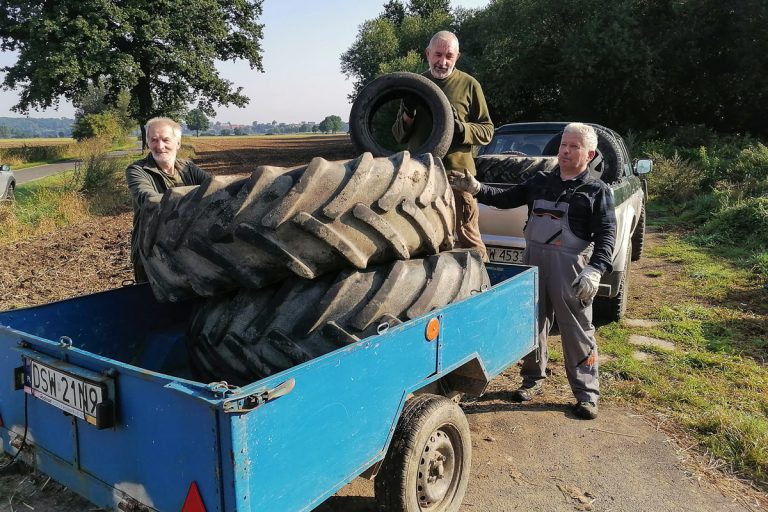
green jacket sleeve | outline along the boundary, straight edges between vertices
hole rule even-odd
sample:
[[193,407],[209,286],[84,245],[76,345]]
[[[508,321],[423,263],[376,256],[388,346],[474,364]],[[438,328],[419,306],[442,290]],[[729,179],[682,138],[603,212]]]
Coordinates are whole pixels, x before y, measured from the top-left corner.
[[494,126],[491,120],[487,103],[479,83],[473,81],[470,91],[471,99],[469,107],[469,111],[465,119],[461,120],[465,128],[463,140],[459,142],[460,144],[481,145],[486,145],[491,141],[494,131]]
[[131,194],[134,211],[138,211],[147,199],[152,196],[160,195],[152,176],[137,163],[133,163],[126,170],[126,181]]

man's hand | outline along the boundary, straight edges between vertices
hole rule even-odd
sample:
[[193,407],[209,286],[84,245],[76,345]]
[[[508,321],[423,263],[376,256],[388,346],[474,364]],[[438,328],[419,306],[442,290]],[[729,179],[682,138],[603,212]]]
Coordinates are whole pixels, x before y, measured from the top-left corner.
[[418,97],[412,94],[406,94],[402,99],[402,108],[403,114],[409,118],[413,119],[416,115],[417,108],[419,104]]
[[601,277],[601,272],[590,265],[587,265],[579,274],[573,282],[572,285],[575,291],[576,297],[582,301],[585,305],[590,304],[596,295]]
[[462,170],[464,171],[459,171],[453,170],[448,173],[448,179],[450,184],[453,189],[471,194],[473,196],[477,194],[480,190],[481,186],[480,182],[471,175],[467,169]]
[[455,107],[451,105],[453,116],[454,131],[453,138],[453,142],[463,142],[465,129],[464,124],[459,119],[458,113]]

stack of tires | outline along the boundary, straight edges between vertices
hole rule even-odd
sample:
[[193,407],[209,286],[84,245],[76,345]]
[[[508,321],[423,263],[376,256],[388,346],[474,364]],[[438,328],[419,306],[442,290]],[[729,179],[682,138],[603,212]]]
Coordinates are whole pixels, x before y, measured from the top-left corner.
[[155,296],[162,302],[204,297],[195,310],[189,333],[189,349],[193,367],[202,381],[244,385],[376,333],[382,325],[394,325],[488,288],[489,278],[478,253],[453,249],[455,215],[453,197],[442,163],[427,153],[414,158],[406,151],[375,159],[369,152],[353,160],[331,162],[317,157],[309,165],[292,168],[261,166],[248,177],[215,177],[200,186],[174,188],[142,207],[139,223],[139,250]]

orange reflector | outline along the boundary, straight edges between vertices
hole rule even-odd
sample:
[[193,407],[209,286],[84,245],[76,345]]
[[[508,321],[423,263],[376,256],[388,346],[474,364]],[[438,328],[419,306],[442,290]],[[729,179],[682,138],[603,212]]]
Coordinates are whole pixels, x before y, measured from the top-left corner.
[[183,506],[180,512],[206,512],[197,484],[193,481],[189,488],[188,493]]
[[440,323],[439,318],[435,317],[430,319],[427,325],[426,330],[425,336],[428,341],[434,341],[438,336],[440,327]]

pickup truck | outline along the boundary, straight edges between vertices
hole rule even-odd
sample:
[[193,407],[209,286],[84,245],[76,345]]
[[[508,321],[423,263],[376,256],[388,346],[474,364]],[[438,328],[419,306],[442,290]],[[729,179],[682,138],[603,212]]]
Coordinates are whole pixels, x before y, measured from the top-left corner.
[[288,369],[239,387],[223,382],[201,382],[192,378],[185,340],[195,301],[157,302],[148,284],[133,285],[29,308],[0,312],[0,435],[4,452],[37,468],[99,506],[121,511],[216,512],[303,511],[315,508],[358,475],[373,476],[377,500],[382,511],[458,511],[469,477],[472,444],[468,424],[458,404],[446,397],[456,392],[481,395],[489,381],[536,347],[537,268],[511,265],[489,272],[491,286],[461,300],[396,325],[381,323],[374,334]]
[[[598,136],[597,155],[589,165],[590,172],[610,186],[616,207],[617,235],[612,264],[613,270],[603,276],[594,305],[595,318],[606,321],[618,321],[625,316],[629,286],[630,263],[640,259],[643,250],[646,216],[647,184],[643,176],[652,170],[652,160],[632,160],[621,136],[611,129],[591,123]],[[539,171],[550,171],[556,167],[558,147],[566,122],[508,123],[497,128],[490,143],[480,149],[476,158],[477,176],[481,182],[503,187],[516,184]],[[523,231],[528,219],[527,206],[504,210],[480,204],[479,220],[481,233],[491,264],[514,264],[522,262],[525,243]]]

